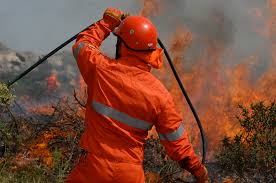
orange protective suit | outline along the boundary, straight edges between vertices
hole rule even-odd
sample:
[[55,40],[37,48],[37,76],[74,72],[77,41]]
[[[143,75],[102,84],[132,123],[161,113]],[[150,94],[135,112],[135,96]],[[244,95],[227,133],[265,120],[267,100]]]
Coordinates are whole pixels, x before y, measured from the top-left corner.
[[118,60],[112,59],[102,54],[100,50],[100,46],[102,42],[115,28],[108,20],[101,20],[79,35],[76,42],[73,46],[73,52],[82,75],[88,86],[88,97],[86,107],[85,130],[80,141],[81,147],[88,152],[86,156],[82,157],[80,161],[72,171],[66,182],[99,183],[111,182],[130,183],[140,183],[145,182],[142,163],[143,161],[143,145],[147,136],[148,130],[155,126],[162,144],[163,144],[168,154],[173,160],[178,161],[185,159],[188,167],[192,168],[199,165],[200,163],[193,150],[191,145],[188,141],[187,134],[182,123],[182,119],[176,111],[171,95],[159,81],[150,72],[151,66],[158,68],[161,64],[163,51],[160,49],[150,53],[145,53],[129,51],[124,45],[121,50],[121,56]]

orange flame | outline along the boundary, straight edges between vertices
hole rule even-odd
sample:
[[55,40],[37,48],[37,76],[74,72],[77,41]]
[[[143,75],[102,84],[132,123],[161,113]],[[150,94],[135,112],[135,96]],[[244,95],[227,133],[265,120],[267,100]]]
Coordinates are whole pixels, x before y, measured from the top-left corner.
[[[184,52],[191,43],[195,36],[184,28],[178,28],[172,37],[170,51],[173,56],[174,63],[190,96],[193,103],[198,111],[208,138],[209,150],[212,149],[211,156],[214,150],[218,148],[223,136],[233,136],[238,132],[239,128],[234,116],[238,114],[237,107],[238,104],[248,105],[253,102],[258,100],[262,100],[266,101],[275,99],[276,87],[276,74],[275,70],[276,60],[276,47],[275,36],[276,30],[275,26],[276,8],[276,0],[269,0],[268,2],[272,17],[268,20],[263,9],[258,7],[247,10],[252,17],[253,26],[256,32],[263,37],[267,39],[274,39],[272,42],[272,63],[268,70],[254,82],[251,81],[253,76],[252,69],[258,63],[259,58],[253,54],[242,60],[242,63],[232,68],[224,66],[223,62],[223,51],[229,55],[229,60],[235,59],[235,54],[231,52],[231,48],[227,48],[213,40],[200,39],[206,40],[206,45],[205,49],[194,62],[190,69],[185,69],[187,66],[183,63],[185,59]],[[157,75],[167,86],[175,101],[177,107],[184,116],[186,128],[190,133],[190,137],[194,144],[199,145],[200,141],[198,131],[194,127],[193,117],[183,98],[178,85],[171,73],[168,65],[165,63],[163,68]],[[161,12],[153,9],[160,10],[160,2],[154,1],[148,1],[144,0],[144,6],[141,11],[141,15],[156,15]],[[220,16],[214,17],[217,24],[221,24],[222,20]],[[154,129],[148,134],[156,136]]]
[[[252,21],[258,21],[265,28],[258,28],[255,23],[253,28],[262,36],[266,39],[272,39],[271,50],[271,56],[272,60],[271,64],[266,71],[257,78],[252,81],[254,74],[253,69],[261,60],[253,53],[242,59],[240,64],[230,67],[223,64],[226,52],[229,61],[235,60],[235,54],[228,48],[214,40],[208,40],[192,33],[184,27],[179,26],[170,41],[170,51],[173,57],[173,61],[192,101],[200,117],[208,139],[209,157],[211,157],[215,150],[219,148],[220,142],[224,136],[233,136],[238,132],[239,128],[235,118],[237,114],[237,105],[240,104],[248,105],[258,100],[262,100],[266,101],[275,100],[276,88],[276,74],[275,70],[276,62],[276,30],[275,26],[276,14],[276,0],[270,0],[268,4],[271,12],[271,17],[267,17],[262,8],[254,8],[248,11],[252,17]],[[176,105],[183,117],[185,122],[185,126],[190,135],[191,140],[197,147],[200,143],[200,137],[192,115],[173,76],[166,61],[163,68],[158,72],[157,77],[164,82],[173,97]],[[68,135],[69,132],[62,132],[57,130],[52,132],[48,132],[42,135],[30,148],[30,154],[32,158],[40,157],[47,164],[51,167],[53,161],[52,156],[48,149],[48,142],[57,135]],[[186,57],[185,53],[192,41],[197,39],[205,40],[205,47],[189,68],[185,61]],[[152,15],[157,15],[161,9],[160,1],[156,0],[145,0],[143,9],[141,11],[141,15],[147,16]],[[55,90],[60,85],[55,74],[46,79],[49,91]],[[79,80],[80,87],[79,96],[84,96],[82,101],[86,101],[86,85],[81,76]],[[53,111],[50,108],[46,109],[37,107],[35,112],[47,114],[51,115]],[[148,134],[157,138],[156,132],[153,130]],[[219,24],[221,23],[220,17],[215,17],[215,21]]]
[[52,74],[52,75],[46,78],[47,86],[48,91],[50,92],[56,90],[60,85],[59,80],[58,82],[57,76],[56,74]]
[[28,154],[30,159],[35,159],[39,158],[43,163],[50,167],[54,166],[53,165],[53,160],[54,162],[53,156],[49,149],[48,143],[53,139],[58,136],[61,137],[66,137],[74,135],[74,132],[70,131],[65,132],[58,129],[52,129],[49,131],[45,132],[36,139],[34,140],[36,141],[29,145],[28,150]]
[[275,12],[272,13],[276,13],[276,6],[276,0],[269,0],[268,2],[268,6],[273,10],[275,11]]
[[[272,52],[272,62],[266,71],[257,78],[254,72],[256,67],[260,62],[260,58],[253,53],[242,60],[241,63],[233,67],[223,65],[226,52],[229,55],[228,60],[235,59],[235,53],[232,52],[230,47],[225,47],[222,43],[200,37],[200,35],[192,36],[192,33],[187,33],[187,29],[179,29],[175,32],[171,42],[170,51],[174,57],[174,63],[183,82],[187,89],[193,103],[199,114],[208,139],[209,157],[213,157],[215,150],[219,148],[220,141],[226,136],[233,137],[239,130],[239,126],[235,117],[238,113],[237,104],[249,105],[256,101],[262,100],[266,102],[275,100],[276,87],[276,63],[275,59],[276,55],[276,43],[273,37],[276,31],[272,31],[271,19],[264,15],[263,9],[258,8],[248,11],[252,13],[253,21],[257,19],[266,27],[262,30],[256,31],[267,39],[272,39],[272,44],[271,48]],[[200,141],[198,131],[195,127],[195,123],[189,108],[184,100],[178,85],[173,77],[167,64],[164,64],[164,68],[160,71],[162,75],[158,77],[167,85],[167,87],[173,96],[177,107],[183,115],[187,131],[189,131],[192,142],[198,147]],[[193,63],[190,69],[185,65],[185,51],[194,38],[204,40],[206,46],[202,52]],[[219,17],[217,23],[220,24]]]
[[34,107],[30,107],[26,110],[28,110],[28,112],[42,115],[51,116],[54,112],[55,111],[53,107],[49,105],[45,105],[41,104],[43,105],[38,105]]
[[159,0],[143,0],[143,7],[139,14],[142,16],[146,16],[147,18],[147,16],[156,15],[160,13],[161,11],[161,1]]

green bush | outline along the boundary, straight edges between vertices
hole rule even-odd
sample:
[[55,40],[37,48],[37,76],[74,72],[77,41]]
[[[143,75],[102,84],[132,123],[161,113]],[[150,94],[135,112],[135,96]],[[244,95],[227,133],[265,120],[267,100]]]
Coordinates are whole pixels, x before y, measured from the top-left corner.
[[241,110],[241,114],[237,118],[241,126],[240,132],[232,139],[225,137],[223,141],[223,147],[217,158],[219,162],[223,167],[228,169],[234,171],[240,175],[242,175],[247,171],[257,171],[264,176],[275,177],[276,151],[275,141],[276,137],[275,123],[276,115],[276,106],[274,102],[267,105],[266,106],[263,102],[259,102],[251,105],[249,109],[241,105],[239,107]]
[[11,93],[6,84],[0,83],[0,103],[5,104],[7,104],[11,102],[11,101],[14,97]]

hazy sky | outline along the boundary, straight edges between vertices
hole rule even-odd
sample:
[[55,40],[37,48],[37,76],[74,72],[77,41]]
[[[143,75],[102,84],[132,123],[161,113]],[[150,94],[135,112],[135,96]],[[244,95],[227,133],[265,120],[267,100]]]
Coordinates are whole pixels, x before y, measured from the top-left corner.
[[[45,54],[81,30],[85,27],[101,18],[104,10],[108,7],[115,7],[134,14],[138,12],[141,8],[142,0],[46,0],[0,0],[0,41],[5,43],[10,48],[23,51],[33,51]],[[156,0],[160,2],[162,11],[160,15],[151,18],[158,28],[161,38],[168,44],[169,35],[173,34],[179,25],[185,25],[191,32],[213,39],[223,39],[226,45],[230,45],[238,51],[246,55],[258,51],[266,49],[267,42],[263,39],[258,38],[252,29],[252,16],[249,16],[249,10],[254,7],[266,5],[266,1],[256,0],[233,0],[229,1],[215,0]],[[223,25],[218,24],[211,21],[217,15],[223,19]],[[108,53],[113,47],[107,42],[105,48],[108,48]]]
[[49,51],[88,25],[101,18],[103,11],[110,6],[119,8],[125,11],[130,11],[134,12],[139,10],[139,4],[137,0],[118,0],[114,1],[106,0],[0,0],[0,41],[5,43],[8,47],[19,50],[40,52],[44,53]]

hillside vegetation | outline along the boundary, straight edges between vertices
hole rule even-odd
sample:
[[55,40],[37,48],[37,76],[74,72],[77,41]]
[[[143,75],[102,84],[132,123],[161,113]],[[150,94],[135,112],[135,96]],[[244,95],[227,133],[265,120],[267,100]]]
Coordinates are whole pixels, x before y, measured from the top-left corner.
[[[54,105],[46,107],[42,110],[37,110],[32,114],[19,115],[12,110],[18,105],[15,101],[6,103],[8,97],[12,100],[12,96],[4,86],[5,94],[1,103],[0,118],[0,182],[6,183],[13,182],[35,182],[39,183],[50,182],[63,182],[74,165],[78,161],[81,151],[78,146],[78,141],[83,129],[84,110],[79,101],[66,98],[61,99]],[[250,108],[240,106],[241,112],[237,119],[241,126],[241,131],[232,139],[226,137],[223,141],[221,149],[215,161],[215,167],[210,164],[206,165],[210,172],[210,177],[213,182],[221,182],[227,180],[233,182],[275,182],[275,129],[276,107],[275,103],[265,104],[261,102],[252,104]],[[145,145],[145,156],[144,167],[147,179],[147,182],[185,182],[193,180],[187,172],[183,174],[177,163],[169,159],[164,149],[156,138],[149,138]]]

